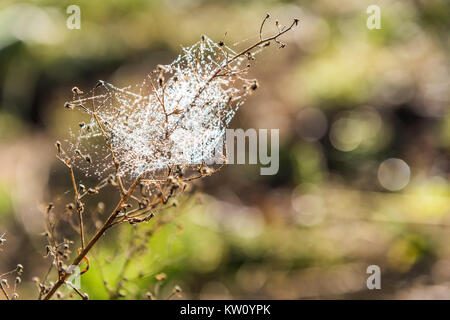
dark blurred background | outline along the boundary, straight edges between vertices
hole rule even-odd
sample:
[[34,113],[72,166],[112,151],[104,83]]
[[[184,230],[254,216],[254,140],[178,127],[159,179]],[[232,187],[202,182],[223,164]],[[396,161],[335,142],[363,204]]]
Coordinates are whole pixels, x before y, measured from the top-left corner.
[[[230,165],[218,173],[195,184],[192,196],[180,199],[180,206],[173,210],[177,216],[148,238],[149,249],[131,262],[125,273],[129,283],[123,289],[127,298],[144,298],[144,292],[155,285],[155,274],[163,272],[167,275],[161,296],[169,294],[174,284],[181,285],[185,298],[265,298],[270,299],[349,298],[450,298],[450,157],[450,3],[438,0],[381,1],[345,0],[288,1],[284,0],[246,1],[154,0],[69,1],[59,0],[37,1],[2,0],[0,4],[0,235],[6,232],[7,242],[0,249],[0,271],[10,270],[19,262],[26,268],[20,298],[33,298],[38,295],[29,279],[45,274],[50,260],[43,258],[46,243],[39,234],[44,231],[43,209],[47,203],[70,193],[70,181],[66,171],[55,159],[54,141],[67,139],[71,127],[78,124],[77,114],[63,109],[64,101],[71,100],[73,85],[88,91],[101,79],[122,86],[141,82],[157,64],[170,63],[180,52],[180,45],[189,46],[206,34],[215,41],[223,40],[235,49],[243,48],[257,41],[260,22],[267,12],[272,14],[271,29],[276,18],[285,24],[299,17],[301,27],[284,37],[287,47],[281,51],[272,46],[261,54],[249,74],[259,80],[260,88],[241,108],[232,123],[233,128],[280,128],[280,170],[276,176],[261,176],[256,165]],[[109,296],[101,281],[115,282],[126,258],[127,240],[136,229],[124,225],[107,236],[91,256],[91,269],[82,278],[82,287],[92,298],[105,299]],[[368,290],[366,268],[373,264],[381,266],[382,290]],[[66,8],[73,3],[81,8],[81,30],[68,30]],[[381,8],[381,29],[368,30],[366,8],[373,3]]]

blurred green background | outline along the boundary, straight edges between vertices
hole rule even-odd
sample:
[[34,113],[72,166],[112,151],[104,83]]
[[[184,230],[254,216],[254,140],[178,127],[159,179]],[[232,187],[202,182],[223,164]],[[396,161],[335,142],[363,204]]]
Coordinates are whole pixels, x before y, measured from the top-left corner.
[[[18,262],[25,266],[24,281],[19,291],[21,298],[36,298],[37,292],[30,280],[34,276],[43,277],[51,261],[45,258],[45,241],[39,234],[44,231],[43,208],[50,201],[57,201],[70,195],[70,181],[66,171],[55,159],[53,141],[68,138],[69,129],[78,123],[77,114],[63,109],[63,103],[72,97],[70,90],[74,85],[88,91],[101,79],[123,86],[141,82],[156,65],[168,63],[178,55],[181,45],[188,46],[205,34],[217,41],[223,40],[235,49],[243,48],[256,41],[261,20],[268,11],[272,14],[271,29],[275,18],[286,24],[298,16],[301,27],[285,37],[287,47],[281,51],[272,46],[260,55],[249,74],[259,79],[260,89],[241,108],[232,123],[232,128],[280,128],[280,172],[274,176],[260,176],[258,165],[230,165],[218,173],[195,184],[191,195],[179,199],[179,207],[162,212],[160,219],[136,228],[126,225],[110,232],[89,256],[91,268],[82,278],[82,289],[95,299],[118,298],[109,295],[103,281],[129,299],[144,299],[147,291],[158,291],[158,298],[167,298],[176,284],[182,287],[184,298],[262,298],[266,299],[353,298],[450,298],[450,67],[450,6],[448,1],[433,0],[387,1],[344,0],[289,1],[285,0],[248,1],[144,0],[117,1],[19,1],[3,0],[0,4],[0,235],[6,232],[7,242],[0,249],[0,271],[11,270]],[[366,268],[371,264],[380,265],[382,274],[382,290],[368,290]],[[81,30],[66,29],[66,8],[74,3],[81,8]],[[381,8],[381,30],[368,30],[366,8],[373,3]],[[93,178],[81,177],[82,183],[93,184]],[[163,272],[167,277],[159,282],[155,276]],[[121,273],[127,280],[118,284]]]

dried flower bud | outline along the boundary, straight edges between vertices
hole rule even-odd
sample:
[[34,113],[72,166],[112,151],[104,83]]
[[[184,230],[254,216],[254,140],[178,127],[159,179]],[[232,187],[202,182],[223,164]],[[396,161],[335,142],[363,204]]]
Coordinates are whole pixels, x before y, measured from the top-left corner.
[[8,283],[6,279],[2,279],[1,281],[2,285],[3,285],[7,288],[9,288],[9,287]]
[[72,90],[73,93],[76,94],[83,94],[84,92],[77,87],[73,87]]
[[73,109],[74,107],[74,105],[68,102],[65,102],[64,107],[68,109]]
[[258,82],[257,82],[255,79],[253,83],[250,87],[250,90],[255,91],[259,86]]
[[154,297],[152,293],[148,291],[145,293],[145,297],[149,300],[154,300]]
[[92,195],[93,194],[97,194],[98,192],[98,190],[93,188],[89,188],[87,191],[88,194]]
[[57,149],[58,155],[62,154],[61,153],[61,143],[58,141],[56,141],[55,146]]
[[182,291],[181,287],[177,285],[174,287],[174,292],[179,293],[183,292]]
[[160,281],[164,281],[167,277],[165,273],[160,273],[155,276],[156,280]]

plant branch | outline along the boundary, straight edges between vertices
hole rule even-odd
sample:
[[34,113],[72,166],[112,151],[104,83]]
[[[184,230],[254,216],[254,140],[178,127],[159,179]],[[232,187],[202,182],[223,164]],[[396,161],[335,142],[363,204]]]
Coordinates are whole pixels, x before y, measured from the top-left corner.
[[[103,225],[99,228],[95,234],[86,246],[74,260],[71,265],[78,265],[83,259],[86,255],[97,242],[113,222],[124,205],[128,200],[143,176],[142,173],[133,183],[128,190],[125,195],[121,199],[117,205]],[[49,300],[55,293],[58,289],[65,281],[70,274],[64,273],[66,274],[62,275],[44,298],[44,300]]]
[[0,288],[3,293],[5,296],[7,300],[11,300],[10,299],[5,289],[4,288],[2,283],[0,281]]
[[250,52],[255,48],[265,43],[272,41],[278,42],[278,38],[292,29],[293,27],[298,25],[299,21],[298,19],[294,19],[291,25],[287,28],[283,30],[278,30],[278,34],[262,39],[262,28],[265,22],[268,18],[267,14],[260,28],[260,40],[247,48],[240,52],[230,59],[225,61],[224,65],[217,68],[217,69],[206,82],[198,91],[194,97],[192,101],[184,113],[180,117],[173,128],[170,133],[172,133],[178,126],[184,118],[187,113],[194,105],[197,100],[203,92],[215,78],[219,75],[221,71],[228,67],[229,64],[233,62],[240,57]]

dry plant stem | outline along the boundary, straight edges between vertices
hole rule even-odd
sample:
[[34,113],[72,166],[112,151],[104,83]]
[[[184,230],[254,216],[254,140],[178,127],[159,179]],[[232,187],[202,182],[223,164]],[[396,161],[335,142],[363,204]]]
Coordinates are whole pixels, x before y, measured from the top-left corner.
[[73,289],[82,299],[83,300],[88,300],[86,295],[85,295],[79,290],[69,282],[64,282]]
[[73,167],[70,163],[69,167],[70,173],[75,195],[75,204],[78,215],[79,220],[80,232],[81,244],[83,250],[85,247],[84,227],[83,220],[83,211],[81,206],[80,205],[80,197],[76,183]]
[[[145,209],[141,207],[141,201],[132,195],[136,188],[141,182],[145,174],[140,174],[127,190],[124,186],[120,172],[119,151],[115,150],[111,141],[111,137],[107,132],[109,128],[109,122],[104,120],[101,114],[96,113],[95,105],[91,111],[83,105],[85,101],[103,96],[81,99],[76,95],[77,100],[72,101],[69,108],[79,107],[94,119],[105,140],[111,155],[115,169],[115,177],[120,194],[120,200],[105,222],[97,230],[89,242],[85,245],[84,235],[83,214],[84,207],[81,200],[85,194],[89,194],[89,190],[81,195],[76,182],[72,163],[70,158],[61,158],[61,147],[57,144],[59,154],[58,158],[68,167],[71,173],[72,182],[75,194],[76,209],[78,214],[81,238],[81,249],[72,263],[73,267],[79,265],[88,253],[106,231],[111,227],[127,221],[131,224],[150,220],[153,216],[152,210],[160,204],[165,205],[173,195],[175,190],[185,183],[182,181],[189,181],[208,176],[221,169],[224,164],[216,170],[203,167],[203,163],[198,169],[199,175],[186,178],[180,176],[177,181],[172,175],[167,185],[154,184],[159,195],[152,200],[148,199]],[[263,38],[262,33],[264,24],[269,17],[267,14],[260,27],[259,41],[229,58],[227,53],[222,51],[225,55],[225,60],[221,64],[216,63],[217,67],[200,88],[196,89],[195,95],[191,98],[183,113],[175,123],[173,128],[168,128],[168,117],[174,113],[178,114],[176,110],[168,115],[165,103],[165,87],[164,78],[161,72],[158,82],[161,93],[157,89],[151,80],[150,82],[159,104],[160,104],[165,117],[163,125],[165,129],[166,140],[181,123],[189,111],[195,106],[197,101],[217,77],[238,75],[240,71],[234,72],[230,71],[230,65],[245,55],[248,55],[249,60],[253,59],[252,50],[258,47],[265,47],[273,41],[280,45],[280,49],[285,46],[277,39],[295,26],[300,22],[296,18],[288,28],[280,28],[276,22],[278,31],[275,35]],[[43,299],[48,301],[66,281],[70,274],[62,268],[58,272],[58,280],[50,289]],[[128,203],[130,199],[138,200],[140,207],[136,211],[126,212],[122,215],[122,209],[130,207]],[[113,88],[118,91],[141,99],[142,97],[123,89]],[[87,297],[69,284],[83,299]],[[180,291],[176,289],[169,297],[170,298]],[[59,266],[59,256],[56,254],[57,264]],[[106,85],[102,80],[99,85]],[[123,273],[126,268],[128,263],[125,263]],[[76,88],[75,94],[80,90]],[[121,287],[120,282],[117,289]],[[90,162],[90,158],[85,159]]]
[[[98,229],[96,233],[86,246],[74,260],[71,265],[78,265],[83,259],[90,250],[96,243],[109,227],[113,222],[125,203],[126,203],[135,189],[142,177],[142,175],[135,180],[126,193],[121,199],[109,217],[102,226]],[[64,284],[69,274],[66,273],[61,276],[49,292],[44,298],[44,300],[49,300],[56,292],[61,285]]]
[[7,300],[11,300],[10,299],[5,289],[4,288],[2,283],[0,281],[0,288],[3,293],[5,296]]

